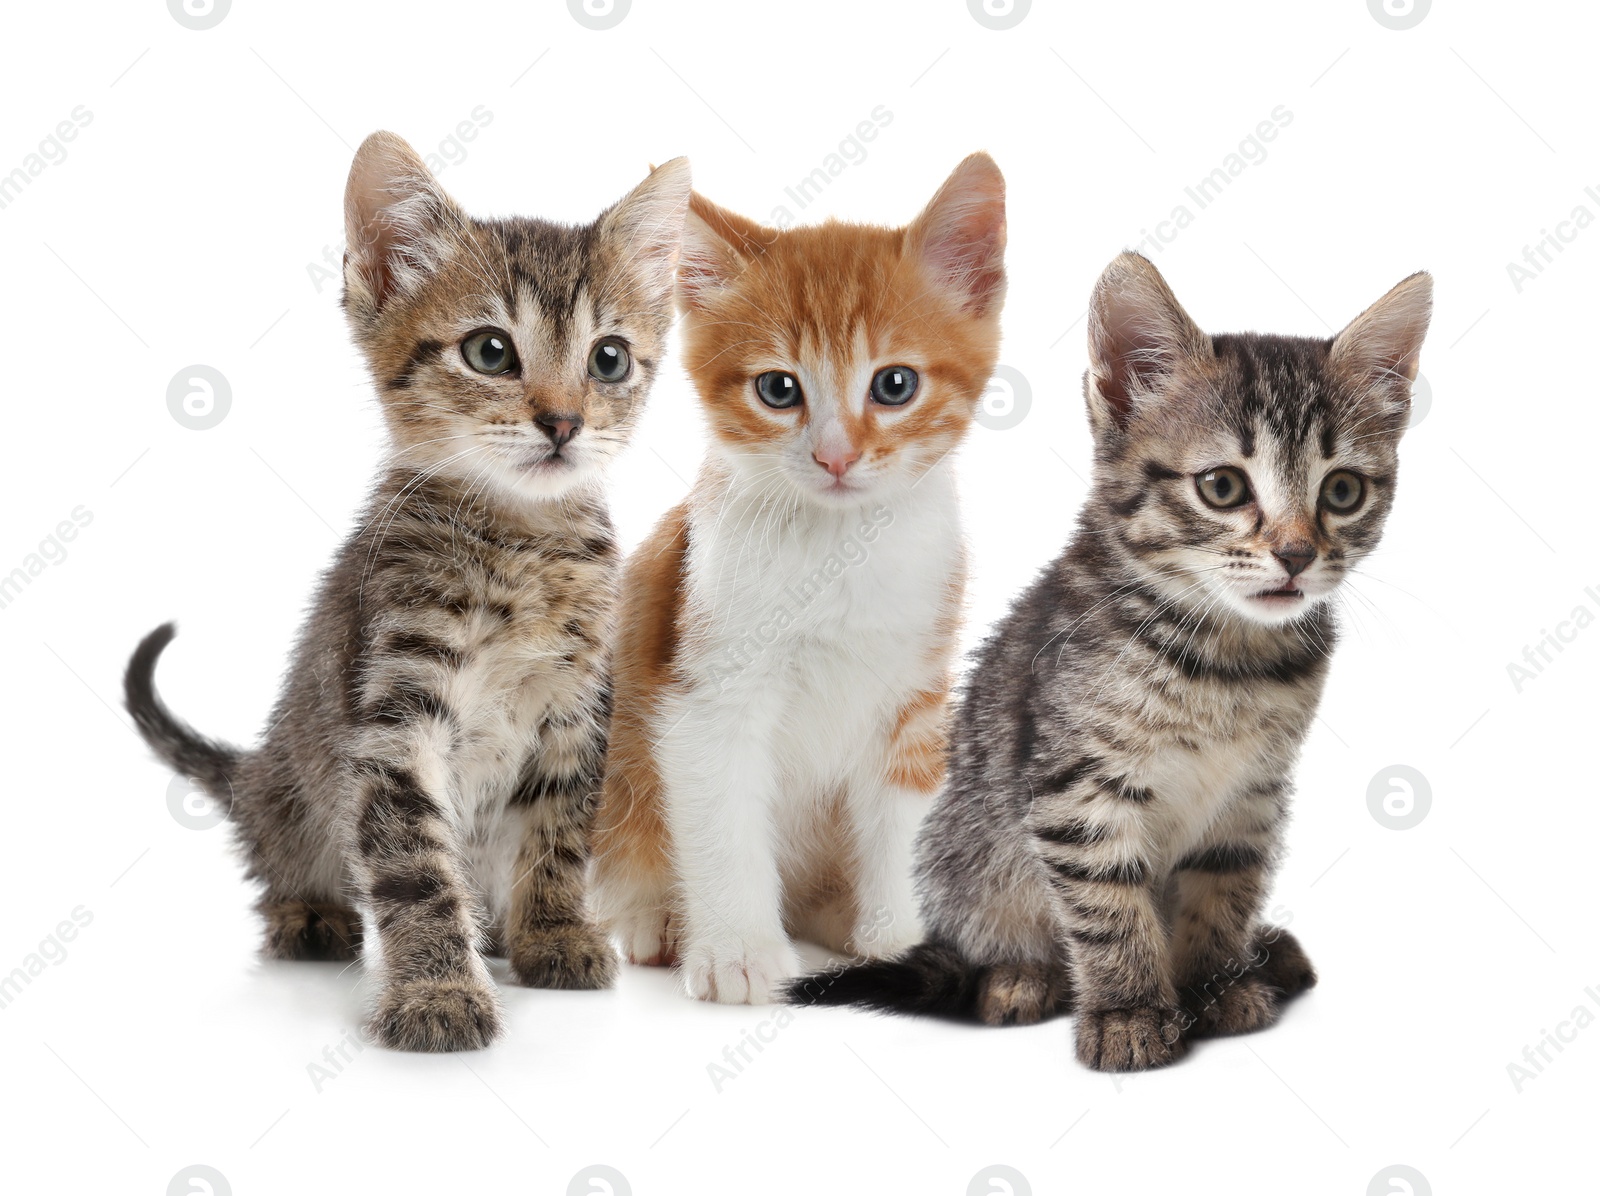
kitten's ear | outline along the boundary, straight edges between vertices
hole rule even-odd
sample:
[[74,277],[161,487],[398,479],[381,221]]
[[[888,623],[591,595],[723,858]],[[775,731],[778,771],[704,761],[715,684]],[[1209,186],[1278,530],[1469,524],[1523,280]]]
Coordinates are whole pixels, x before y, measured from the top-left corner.
[[678,272],[678,300],[683,311],[703,308],[716,293],[733,282],[743,270],[749,259],[760,254],[779,235],[776,231],[719,206],[695,192],[690,199],[690,211],[685,221],[683,250]]
[[1139,253],[1123,252],[1105,269],[1094,288],[1088,316],[1090,367],[1084,383],[1095,436],[1127,428],[1139,397],[1158,390],[1163,380],[1185,359],[1207,360],[1214,355],[1210,339],[1186,313],[1156,267]]
[[394,295],[436,268],[447,251],[443,234],[465,221],[465,216],[438,184],[424,162],[402,138],[390,132],[375,132],[356,151],[345,193],[346,250],[344,275],[346,307],[369,317],[376,314]]
[[649,176],[599,218],[599,234],[606,242],[616,245],[629,268],[640,273],[658,301],[669,297],[682,245],[683,227],[691,186],[689,159],[680,156],[651,169]]
[[962,308],[979,317],[997,313],[1005,290],[1004,255],[1006,240],[1005,185],[999,168],[987,153],[977,152],[959,164],[906,233],[907,248],[923,259],[937,283],[957,295]]
[[1359,315],[1332,340],[1329,360],[1338,368],[1370,383],[1386,380],[1412,382],[1416,377],[1421,346],[1430,322],[1432,303],[1432,277],[1426,272],[1418,272],[1407,277]]

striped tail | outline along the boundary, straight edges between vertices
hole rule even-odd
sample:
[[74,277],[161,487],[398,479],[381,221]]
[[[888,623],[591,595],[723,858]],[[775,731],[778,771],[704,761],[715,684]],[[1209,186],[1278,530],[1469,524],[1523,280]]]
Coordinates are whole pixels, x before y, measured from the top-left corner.
[[157,659],[176,635],[175,625],[167,623],[148,634],[136,648],[129,662],[124,681],[125,703],[145,740],[158,756],[178,773],[193,780],[226,807],[232,796],[231,776],[238,766],[241,756],[240,750],[204,737],[173,714],[155,692],[153,676]]

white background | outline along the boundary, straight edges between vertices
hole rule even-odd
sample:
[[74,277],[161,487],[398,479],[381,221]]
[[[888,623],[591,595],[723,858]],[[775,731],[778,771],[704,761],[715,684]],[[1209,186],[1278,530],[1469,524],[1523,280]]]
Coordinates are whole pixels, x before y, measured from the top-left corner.
[[[76,507],[93,519],[0,615],[7,780],[0,974],[22,964],[76,907],[93,919],[0,1014],[5,1190],[162,1194],[188,1164],[215,1167],[233,1193],[606,1190],[579,1169],[616,1167],[632,1192],[1002,1192],[979,1169],[1003,1163],[1027,1178],[1013,1190],[1362,1193],[1392,1163],[1416,1168],[1432,1192],[1574,1191],[1592,1182],[1600,1028],[1587,1027],[1518,1091],[1506,1068],[1581,1005],[1600,1016],[1593,881],[1597,628],[1586,628],[1520,693],[1506,666],[1581,605],[1600,615],[1593,490],[1597,229],[1587,228],[1520,291],[1506,267],[1581,204],[1597,216],[1592,5],[1441,2],[1414,29],[1387,29],[1361,0],[1292,4],[1038,4],[1010,31],[985,28],[960,0],[635,3],[614,29],[587,29],[559,3],[236,3],[213,29],[188,30],[158,1],[9,7],[0,98],[0,173],[9,172],[81,104],[93,120],[0,214],[7,458],[0,574],[21,565]],[[318,1090],[307,1067],[361,1021],[361,969],[259,963],[249,894],[219,830],[189,830],[167,811],[168,773],[150,761],[119,707],[119,671],[138,636],[167,617],[182,623],[160,679],[172,704],[206,731],[248,743],[258,735],[314,578],[350,526],[380,453],[380,420],[329,282],[318,293],[308,267],[336,254],[350,151],[380,126],[431,153],[481,104],[493,117],[441,176],[472,212],[587,220],[664,158],[686,152],[704,193],[751,216],[908,221],[962,155],[986,147],[1009,179],[1010,282],[1002,360],[1028,380],[1032,409],[1012,431],[975,429],[959,464],[975,568],[968,646],[1063,543],[1086,488],[1083,307],[1099,268],[1186,202],[1195,219],[1153,257],[1204,328],[1328,335],[1412,269],[1435,272],[1438,308],[1422,361],[1433,405],[1404,441],[1399,499],[1381,553],[1369,564],[1302,769],[1289,855],[1274,892],[1323,977],[1271,1032],[1201,1046],[1176,1069],[1115,1080],[1072,1062],[1069,1021],[997,1031],[825,1010],[789,1015],[690,1003],[665,973],[628,967],[613,993],[507,992],[506,1040],[472,1057],[415,1057],[367,1049]],[[669,369],[613,486],[628,545],[687,489],[704,433],[687,381]],[[168,414],[168,381],[197,362],[222,371],[233,401],[220,425],[194,432]],[[804,212],[784,196],[881,104],[893,120]],[[1204,211],[1184,196],[1281,104],[1293,120]],[[1413,830],[1391,830],[1367,808],[1397,764],[1421,771],[1433,804]],[[718,1092],[707,1066],[758,1031],[772,1041]]]

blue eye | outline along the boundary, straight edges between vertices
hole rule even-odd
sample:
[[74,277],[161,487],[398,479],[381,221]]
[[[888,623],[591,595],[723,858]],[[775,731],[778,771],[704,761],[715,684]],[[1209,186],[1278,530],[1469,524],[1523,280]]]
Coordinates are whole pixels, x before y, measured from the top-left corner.
[[803,394],[798,381],[792,374],[781,371],[768,371],[756,376],[755,385],[758,395],[763,403],[771,408],[783,410],[799,406],[803,400]]
[[908,367],[890,366],[878,371],[872,380],[871,393],[873,400],[886,406],[900,406],[910,401],[916,394],[918,387],[918,375]]

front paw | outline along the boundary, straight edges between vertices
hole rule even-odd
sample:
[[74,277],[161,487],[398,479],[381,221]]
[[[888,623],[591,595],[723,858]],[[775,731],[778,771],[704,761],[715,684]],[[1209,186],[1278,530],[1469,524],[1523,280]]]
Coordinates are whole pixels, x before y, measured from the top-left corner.
[[1183,1057],[1188,1050],[1175,1012],[1153,1006],[1079,1013],[1075,1033],[1076,1054],[1079,1061],[1091,1069],[1102,1071],[1139,1071],[1165,1066]]
[[380,1044],[398,1050],[440,1052],[483,1049],[501,1034],[502,1022],[498,997],[492,985],[475,980],[427,980],[405,981],[389,985],[381,995],[378,1005],[369,1021],[368,1031]]
[[1245,1034],[1266,1028],[1277,1021],[1283,1007],[1280,991],[1254,974],[1246,974],[1214,993],[1210,989],[1190,990],[1184,995],[1193,999],[1187,1007],[1194,1018],[1187,1031],[1192,1038]]
[[768,1004],[777,999],[780,984],[799,972],[799,958],[787,938],[779,938],[745,944],[742,940],[692,945],[688,950],[683,967],[683,980],[688,993],[695,998],[729,1004]]
[[664,906],[647,906],[615,915],[610,920],[611,930],[619,942],[627,961],[632,964],[647,966],[672,966],[677,962],[678,948],[675,924],[670,909]]
[[617,958],[609,941],[599,927],[584,921],[521,929],[513,939],[510,955],[511,972],[516,982],[529,987],[556,989],[603,989],[613,985],[617,972]]

